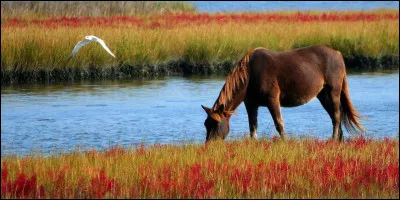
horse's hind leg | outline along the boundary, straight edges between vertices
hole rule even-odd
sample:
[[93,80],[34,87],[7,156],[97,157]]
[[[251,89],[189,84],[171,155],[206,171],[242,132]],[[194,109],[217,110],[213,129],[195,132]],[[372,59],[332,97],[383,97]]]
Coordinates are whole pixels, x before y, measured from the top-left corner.
[[281,113],[280,103],[278,98],[274,98],[276,99],[271,99],[267,107],[268,107],[269,110],[274,122],[276,130],[277,130],[281,137],[281,139],[286,140],[286,138],[284,130],[284,123],[282,118]]
[[245,100],[245,105],[248,115],[249,126],[250,130],[250,134],[251,138],[256,139],[257,137],[257,120],[258,110],[258,106],[252,103],[246,102]]
[[333,127],[333,139],[341,141],[343,141],[343,132],[340,124],[340,96],[337,95],[337,91],[333,90],[328,87],[324,87],[317,96],[318,99],[321,103],[324,108],[328,113],[332,121]]

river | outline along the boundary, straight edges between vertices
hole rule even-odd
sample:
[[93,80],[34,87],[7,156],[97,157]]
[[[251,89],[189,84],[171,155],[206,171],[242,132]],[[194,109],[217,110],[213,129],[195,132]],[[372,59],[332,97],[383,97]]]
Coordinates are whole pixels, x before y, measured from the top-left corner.
[[[13,154],[26,155],[33,151],[39,151],[45,153],[63,151],[71,151],[77,147],[102,149],[117,144],[124,146],[144,144],[193,142],[198,143],[203,143],[205,139],[205,131],[204,122],[206,114],[200,105],[211,107],[215,101],[225,81],[223,76],[194,76],[190,77],[167,77],[159,79],[146,80],[104,81],[44,85],[44,84],[9,86],[1,86],[1,154]],[[354,105],[366,119],[361,122],[367,130],[366,136],[375,138],[394,137],[399,137],[399,71],[392,73],[363,73],[348,75],[348,80],[351,99]],[[282,113],[288,137],[312,137],[322,139],[330,138],[332,134],[332,127],[330,118],[317,99],[313,99],[307,104],[292,108],[282,108]],[[241,137],[249,133],[247,115],[243,102],[231,119],[231,129],[227,139],[233,139]],[[265,137],[270,138],[278,134],[275,129],[267,107],[259,107],[259,137]],[[345,139],[354,136],[344,132]]]
[[256,12],[290,10],[301,10],[299,11],[316,10],[326,11],[335,10],[358,10],[356,11],[364,10],[362,11],[381,8],[399,9],[399,1],[192,1],[191,3],[195,6],[198,12]]

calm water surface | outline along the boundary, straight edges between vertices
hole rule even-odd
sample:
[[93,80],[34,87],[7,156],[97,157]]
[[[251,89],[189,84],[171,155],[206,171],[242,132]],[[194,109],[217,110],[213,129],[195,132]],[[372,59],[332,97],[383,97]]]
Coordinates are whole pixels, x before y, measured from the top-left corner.
[[[102,149],[117,144],[125,146],[136,145],[142,143],[149,144],[162,143],[179,143],[183,141],[190,141],[198,143],[203,143],[205,139],[205,129],[203,124],[207,114],[201,109],[201,104],[211,107],[215,101],[224,83],[224,77],[171,77],[155,80],[137,80],[121,81],[87,82],[72,84],[16,86],[1,87],[1,155],[13,153],[24,155],[29,154],[30,150],[40,151],[47,153],[57,151],[71,151],[77,147]],[[366,136],[378,138],[399,136],[399,73],[395,72],[390,74],[378,73],[353,74],[348,76],[351,100],[357,109],[366,117],[368,121],[361,121],[368,131]],[[316,98],[303,106],[292,108],[282,108],[283,117],[288,137],[299,137],[306,136],[326,139],[331,137],[332,128],[330,118]],[[231,118],[231,130],[227,139],[232,139],[248,134],[248,120],[243,102],[237,110],[237,114]],[[278,134],[275,129],[270,115],[267,108],[259,107],[259,137],[272,137]],[[345,138],[352,136],[345,132]]]
[[380,8],[384,8],[399,9],[399,1],[193,1],[191,2],[199,12],[251,12],[258,11],[256,12],[268,11],[291,10],[300,10],[304,11],[311,10],[321,10],[325,11],[330,10],[368,10]]

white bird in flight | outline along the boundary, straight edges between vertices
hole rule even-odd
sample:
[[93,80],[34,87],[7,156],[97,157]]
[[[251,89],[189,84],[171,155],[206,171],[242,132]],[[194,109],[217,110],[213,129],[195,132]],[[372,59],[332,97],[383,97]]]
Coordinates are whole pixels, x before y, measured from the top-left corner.
[[79,50],[82,47],[87,44],[91,42],[98,42],[109,54],[115,58],[115,56],[109,49],[106,45],[104,41],[96,36],[90,35],[91,36],[86,36],[85,39],[77,43],[74,48],[71,55],[68,60],[72,58]]

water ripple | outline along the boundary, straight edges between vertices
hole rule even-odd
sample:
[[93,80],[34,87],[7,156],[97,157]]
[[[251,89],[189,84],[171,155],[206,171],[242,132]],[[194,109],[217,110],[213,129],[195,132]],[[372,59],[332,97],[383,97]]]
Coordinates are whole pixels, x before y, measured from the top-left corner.
[[[18,152],[22,155],[26,155],[38,145],[43,152],[49,152],[55,149],[68,151],[72,151],[79,145],[85,148],[93,147],[99,149],[117,143],[121,145],[138,145],[142,144],[151,145],[157,143],[178,143],[183,141],[194,141],[202,144],[205,139],[205,129],[203,124],[207,115],[200,105],[212,106],[219,94],[224,83],[225,77],[191,77],[185,78],[177,77],[145,81],[141,80],[113,81],[87,84],[83,83],[67,85],[46,85],[2,87],[1,120],[1,147],[2,153]],[[390,74],[379,74],[349,75],[348,80],[350,88],[350,94],[353,104],[366,119],[361,122],[368,130],[367,135],[378,138],[387,137],[399,137],[399,73]],[[330,138],[332,134],[331,120],[317,99],[302,106],[293,108],[282,108],[282,114],[288,136],[293,137],[302,137],[307,136],[325,139]],[[248,121],[245,107],[242,103],[231,118],[230,131],[227,139],[239,138],[248,133]],[[258,119],[259,127],[259,135],[270,137],[278,135],[273,124],[272,119],[267,108],[260,106]],[[344,137],[352,137],[346,132]]]

